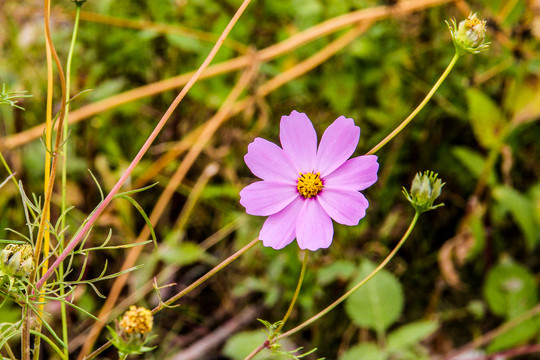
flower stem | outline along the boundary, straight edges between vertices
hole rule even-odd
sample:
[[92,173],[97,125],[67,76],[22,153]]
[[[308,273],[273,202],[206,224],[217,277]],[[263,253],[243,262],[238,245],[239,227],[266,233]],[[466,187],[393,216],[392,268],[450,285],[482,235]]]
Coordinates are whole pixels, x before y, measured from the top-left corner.
[[459,54],[456,52],[446,69],[430,91],[423,100],[416,108],[402,123],[380,142],[376,146],[366,153],[366,155],[371,155],[375,153],[386,144],[402,131],[413,119],[425,106],[446,78],[456,63],[459,58]]
[[281,321],[277,329],[273,332],[273,336],[268,339],[262,344],[252,351],[244,360],[250,360],[254,357],[261,351],[265,348],[269,346],[279,333],[284,326],[290,315],[293,309],[299,294],[303,281],[307,265],[309,255],[309,251],[305,249],[304,256],[302,266],[299,278],[296,289],[288,309],[285,315]]
[[18,188],[18,184],[16,179],[8,164],[0,150],[0,161],[8,173],[15,185],[17,189]]
[[203,276],[186,288],[177,294],[158,306],[152,310],[152,315],[160,311],[164,305],[167,306],[174,303],[214,275],[224,268],[258,243],[260,239],[256,238],[216,266],[211,270]]
[[[69,102],[66,106],[64,118],[63,137],[66,141],[63,146],[62,153],[62,161],[61,184],[62,193],[61,206],[61,214],[65,214],[67,207],[67,165],[68,161],[67,154],[67,143],[69,127],[68,121],[70,105]],[[68,54],[66,68],[66,98],[70,100],[70,83],[72,60],[78,32],[81,7],[83,3],[75,1],[76,11],[71,42]],[[61,301],[60,303],[62,330],[62,337],[64,344],[68,345],[67,315],[65,302]],[[63,231],[59,237],[60,249],[64,248],[65,233]],[[59,286],[60,297],[64,297],[65,293],[64,283],[60,281]],[[58,267],[59,274],[59,278],[63,278],[64,270],[63,262]],[[60,229],[65,229],[66,224],[66,216],[62,216]],[[67,359],[69,355],[67,345],[62,350]],[[43,270],[43,276],[46,272],[48,267],[48,262],[45,262]]]
[[276,340],[280,340],[289,336],[301,330],[322,317],[332,310],[346,299],[353,293],[365,284],[383,268],[395,255],[409,236],[413,229],[419,217],[420,213],[416,212],[406,232],[395,247],[380,264],[376,269],[375,269],[365,278],[325,309],[298,326],[279,336]]
[[292,311],[299,294],[303,281],[306,269],[309,256],[309,251],[304,249],[304,256],[300,275],[295,292],[292,299],[288,309],[280,324],[276,330],[275,329],[275,334],[278,334],[284,326],[290,315]]
[[[16,358],[8,342],[5,342],[3,347],[11,360],[16,360]],[[3,340],[3,338],[1,334],[0,335],[0,340]]]
[[265,348],[269,346],[270,343],[267,339],[265,342],[251,352],[244,360],[250,360],[254,358],[257,354]]
[[[170,298],[166,301],[160,303],[157,307],[152,310],[153,315],[157,313],[167,307],[181,298],[193,290],[214,275],[224,268],[258,243],[260,239],[256,238],[216,266],[206,274],[190,285],[177,294]],[[89,360],[94,358],[109,347],[111,346],[111,342],[109,341],[84,358],[84,360]]]

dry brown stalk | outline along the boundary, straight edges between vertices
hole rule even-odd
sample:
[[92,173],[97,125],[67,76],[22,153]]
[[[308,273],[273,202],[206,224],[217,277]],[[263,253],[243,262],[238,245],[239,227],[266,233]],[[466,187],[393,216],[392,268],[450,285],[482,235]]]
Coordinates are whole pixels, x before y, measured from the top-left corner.
[[[199,136],[174,174],[156,203],[149,217],[150,223],[155,226],[169,203],[172,196],[184,178],[193,163],[205,146],[210,138],[219,127],[229,116],[235,102],[245,89],[255,74],[255,67],[251,67],[246,70],[214,117],[207,121]],[[116,278],[107,299],[98,316],[101,321],[95,322],[87,338],[79,357],[80,360],[88,353],[93,346],[98,336],[105,324],[129,276],[124,275]],[[137,260],[142,250],[141,245],[130,249],[122,266],[128,268],[133,266]],[[150,236],[150,229],[146,226],[134,242],[136,243],[144,241]]]
[[[397,6],[389,7],[383,6],[360,10],[330,19],[322,23],[295,35],[279,43],[260,50],[257,54],[257,58],[262,62],[269,61],[292,51],[299,47],[319,38],[337,31],[353,24],[365,21],[371,22],[390,17],[397,17],[443,4],[453,2],[457,0],[409,0],[400,2]],[[91,116],[133,101],[184,86],[194,73],[193,71],[124,92],[82,107],[71,112],[69,118],[69,123],[74,124]],[[237,70],[250,65],[250,56],[240,56],[208,67],[199,79],[204,79]],[[42,124],[0,140],[0,149],[12,149],[40,137],[43,133],[44,125]]]

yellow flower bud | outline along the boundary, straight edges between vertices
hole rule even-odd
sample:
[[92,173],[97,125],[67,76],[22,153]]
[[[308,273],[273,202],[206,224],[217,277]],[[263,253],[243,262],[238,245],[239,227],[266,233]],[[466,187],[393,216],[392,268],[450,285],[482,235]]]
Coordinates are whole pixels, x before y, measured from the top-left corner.
[[133,305],[125,312],[119,324],[120,328],[124,330],[128,334],[138,333],[139,334],[143,334],[147,333],[151,331],[153,326],[153,317],[151,311],[143,307],[137,307]]

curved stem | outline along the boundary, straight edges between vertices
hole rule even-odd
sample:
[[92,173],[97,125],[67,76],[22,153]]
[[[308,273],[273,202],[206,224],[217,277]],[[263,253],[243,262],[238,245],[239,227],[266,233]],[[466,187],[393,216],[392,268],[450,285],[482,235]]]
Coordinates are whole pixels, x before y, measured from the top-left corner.
[[177,301],[214,275],[220,271],[243,254],[250,249],[260,241],[256,238],[216,266],[211,270],[203,276],[186,288],[177,294],[158,306],[152,310],[152,314],[159,312],[163,307],[172,304]]
[[402,123],[380,142],[365,155],[370,155],[375,153],[386,144],[391,140],[405,128],[413,119],[424,107],[434,94],[448,75],[458,60],[459,56],[456,52],[446,69],[430,91],[423,100],[416,108]]
[[280,340],[289,336],[301,330],[322,317],[332,310],[350,296],[350,295],[361,287],[380,271],[394,256],[409,236],[413,229],[419,217],[419,213],[416,212],[406,232],[395,247],[381,263],[376,269],[375,269],[365,278],[325,309],[298,326],[279,336],[276,340]]
[[275,331],[276,334],[280,332],[283,327],[288,319],[294,307],[296,301],[298,297],[303,281],[306,269],[309,256],[309,251],[304,249],[304,257],[300,274],[296,289],[288,309],[279,326]]

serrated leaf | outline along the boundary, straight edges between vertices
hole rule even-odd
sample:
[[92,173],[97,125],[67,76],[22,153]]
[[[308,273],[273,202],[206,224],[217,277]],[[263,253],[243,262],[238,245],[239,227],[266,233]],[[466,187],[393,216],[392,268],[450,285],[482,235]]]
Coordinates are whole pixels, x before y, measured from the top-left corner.
[[540,239],[540,226],[537,224],[535,216],[535,205],[530,198],[512,188],[505,186],[501,186],[493,189],[493,196],[499,203],[508,209],[524,236],[528,247],[531,249],[535,247]]
[[[352,294],[346,301],[345,306],[346,312],[353,322],[359,326],[371,328],[379,332],[383,332],[398,319],[402,311],[404,303],[402,286],[394,275],[383,269],[362,287]],[[350,282],[350,288],[370,274],[375,267],[369,260],[363,260],[358,275]]]
[[489,271],[484,287],[483,292],[485,298],[491,311],[495,314],[509,319],[519,315],[531,308],[538,302],[538,289],[534,275],[526,268],[509,260],[507,260],[498,264]]
[[389,334],[387,341],[387,349],[390,351],[399,351],[417,343],[426,338],[438,329],[438,322],[425,320],[411,323],[402,326]]
[[490,148],[494,146],[498,143],[502,128],[504,125],[504,118],[502,112],[493,100],[479,90],[477,89],[469,88],[466,93],[469,111],[469,118],[477,141],[485,148]]
[[380,349],[379,349],[377,345],[373,343],[364,343],[355,346],[351,348],[340,357],[339,356],[339,360],[386,360],[386,354]]

